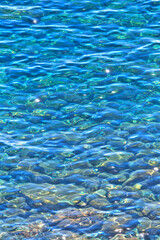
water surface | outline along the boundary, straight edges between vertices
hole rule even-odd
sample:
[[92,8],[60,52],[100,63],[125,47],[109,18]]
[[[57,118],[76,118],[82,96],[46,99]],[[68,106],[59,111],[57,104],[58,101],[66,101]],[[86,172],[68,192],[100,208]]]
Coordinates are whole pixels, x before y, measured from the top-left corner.
[[32,240],[67,240],[71,239],[82,240],[92,239],[97,240],[113,240],[128,239],[137,240],[160,239],[160,70],[159,66],[160,62],[160,24],[160,1],[148,0],[125,0],[121,1],[85,0],[39,0],[7,1],[2,0],[0,6],[0,131],[0,239],[5,240],[25,239]]

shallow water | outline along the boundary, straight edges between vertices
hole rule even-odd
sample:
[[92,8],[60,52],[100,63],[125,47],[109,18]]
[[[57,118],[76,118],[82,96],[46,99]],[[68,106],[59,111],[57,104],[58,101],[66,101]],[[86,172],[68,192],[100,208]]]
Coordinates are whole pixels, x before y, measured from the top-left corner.
[[160,1],[125,0],[121,1],[85,0],[40,0],[2,1],[0,7],[0,88],[1,92],[0,105],[0,239],[5,240],[25,239],[32,240],[67,240],[71,239],[82,240],[90,239],[101,240],[110,239],[114,240],[127,239],[137,240],[160,239],[160,70],[159,66],[160,62],[160,28],[159,23]]

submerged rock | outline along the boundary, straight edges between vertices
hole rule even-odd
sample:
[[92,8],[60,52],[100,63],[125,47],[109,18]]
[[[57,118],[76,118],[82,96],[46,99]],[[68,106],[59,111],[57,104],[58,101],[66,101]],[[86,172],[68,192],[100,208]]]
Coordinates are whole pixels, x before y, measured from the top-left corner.
[[114,233],[119,232],[117,231],[123,232],[123,227],[127,222],[132,220],[132,217],[131,216],[126,214],[122,214],[121,216],[114,217],[110,217],[110,218],[106,220],[102,227],[102,230],[107,233],[109,233],[109,232],[113,234]]
[[124,185],[130,185],[137,182],[137,181],[139,182],[146,179],[155,174],[157,173],[155,171],[151,169],[146,169],[148,170],[137,170],[133,172],[132,172],[127,181],[125,181]]
[[116,161],[118,163],[119,161],[119,163],[127,161],[133,157],[134,155],[133,153],[127,152],[121,151],[123,152],[112,152],[104,154],[105,158],[109,161]]
[[90,205],[95,208],[98,209],[102,209],[103,210],[107,209],[108,205],[110,205],[109,201],[106,200],[108,199],[97,198],[95,199],[90,201]]

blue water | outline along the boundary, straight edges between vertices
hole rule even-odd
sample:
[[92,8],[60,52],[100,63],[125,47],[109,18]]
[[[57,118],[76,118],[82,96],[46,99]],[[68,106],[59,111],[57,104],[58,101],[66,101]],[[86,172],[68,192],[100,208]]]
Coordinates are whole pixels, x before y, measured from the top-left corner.
[[85,240],[89,239],[100,240],[160,240],[160,59],[160,0],[125,0],[121,1],[85,0],[32,0],[12,1],[2,0],[0,6],[0,147],[0,239],[5,240],[25,239],[30,240]]

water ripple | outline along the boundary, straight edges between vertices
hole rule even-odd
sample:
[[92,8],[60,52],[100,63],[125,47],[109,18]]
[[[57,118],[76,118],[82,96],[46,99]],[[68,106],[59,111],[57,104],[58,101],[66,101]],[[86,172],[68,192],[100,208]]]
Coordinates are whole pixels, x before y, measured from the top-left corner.
[[0,103],[0,202],[0,239],[4,240],[19,239],[75,239],[79,240],[96,239],[109,239],[113,240],[126,239],[159,239],[160,233],[159,226],[160,206],[160,112],[159,108],[160,100],[159,88],[160,62],[159,52],[160,48],[159,31],[159,1],[126,0],[120,1],[86,0],[52,1],[48,0],[35,2],[34,0],[12,1],[1,1],[0,10],[0,88],[1,92]]

